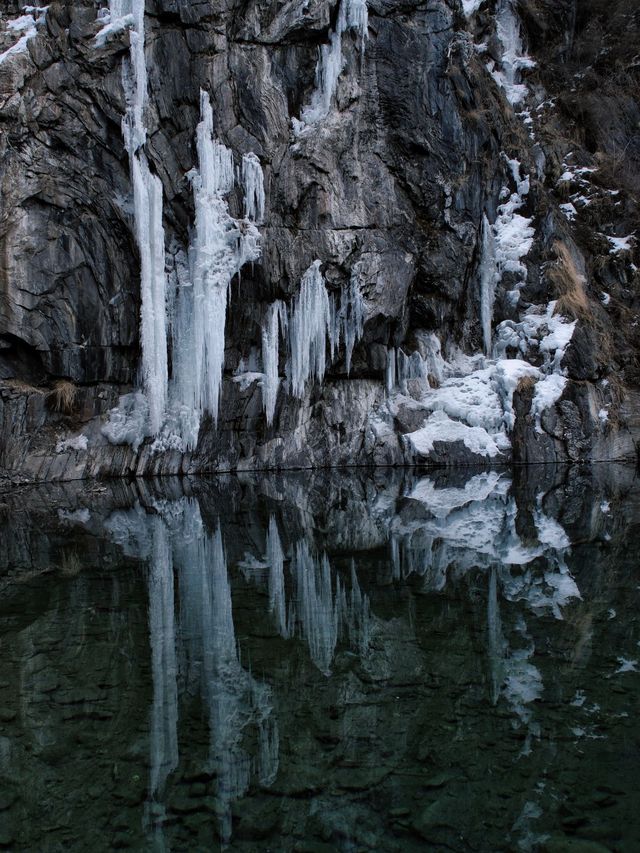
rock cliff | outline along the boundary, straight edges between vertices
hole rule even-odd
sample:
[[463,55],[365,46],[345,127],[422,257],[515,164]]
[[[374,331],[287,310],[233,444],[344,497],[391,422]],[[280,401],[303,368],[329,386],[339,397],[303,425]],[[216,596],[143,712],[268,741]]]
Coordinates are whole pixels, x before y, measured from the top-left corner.
[[113,0],[109,6],[88,0],[53,1],[44,9],[3,2],[0,43],[0,242],[0,471],[14,479],[69,479],[98,476],[342,465],[440,465],[636,459],[640,428],[637,247],[640,140],[637,39],[640,13],[629,0],[435,0],[395,3],[384,0],[257,2],[250,0]]

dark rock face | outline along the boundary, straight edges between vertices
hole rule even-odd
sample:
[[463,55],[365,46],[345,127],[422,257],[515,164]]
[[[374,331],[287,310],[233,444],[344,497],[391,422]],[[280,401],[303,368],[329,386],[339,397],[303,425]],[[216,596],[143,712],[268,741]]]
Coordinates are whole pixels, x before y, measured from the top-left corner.
[[[486,3],[468,20],[458,0],[397,4],[370,2],[367,43],[353,30],[342,35],[343,65],[330,114],[308,133],[295,137],[291,123],[311,99],[318,48],[327,43],[339,9],[324,3],[186,2],[151,0],[146,4],[147,157],[163,184],[166,262],[189,245],[194,202],[187,174],[196,164],[194,140],[201,88],[211,94],[216,133],[239,161],[249,151],[258,155],[265,174],[266,208],[261,259],[232,283],[226,333],[225,376],[218,424],[205,420],[196,452],[186,455],[109,445],[99,428],[119,396],[137,385],[139,364],[140,264],[135,240],[129,167],[120,125],[126,107],[121,73],[131,37],[125,28],[99,46],[94,2],[53,2],[27,49],[0,62],[0,187],[4,201],[0,219],[0,467],[15,477],[46,479],[84,476],[350,464],[401,464],[415,459],[402,435],[420,426],[420,414],[388,415],[384,379],[387,347],[415,351],[416,332],[437,333],[444,347],[480,351],[479,276],[483,214],[494,222],[503,187],[512,184],[510,160],[517,159],[532,181],[523,211],[537,228],[518,310],[506,298],[513,285],[506,273],[497,288],[493,324],[518,317],[524,306],[559,299],[563,315],[579,321],[562,363],[569,381],[560,401],[536,424],[524,393],[514,392],[513,459],[527,461],[636,457],[637,430],[632,390],[638,381],[636,244],[613,254],[605,235],[623,237],[637,229],[638,77],[630,50],[639,20],[629,0],[589,4],[589,14],[572,3],[521,2],[522,35],[538,65],[527,72],[535,134],[506,99],[484,64],[496,53],[495,2]],[[323,383],[310,384],[303,400],[292,399],[281,386],[273,426],[266,427],[259,383],[237,384],[231,375],[259,344],[266,306],[276,298],[290,302],[307,267],[318,258],[330,292],[338,292],[358,262],[367,307],[365,328],[348,376],[342,351],[330,364]],[[52,412],[47,391],[61,378],[77,385],[76,404],[67,414]],[[427,464],[482,462],[462,444],[444,445],[420,460]],[[89,447],[55,452],[56,443],[83,430]],[[581,193],[587,200],[571,222],[558,207]],[[563,181],[570,152],[575,166],[593,168],[588,189],[580,172]],[[583,284],[576,302],[565,260],[568,255]],[[241,216],[242,198],[237,188],[228,199],[232,215]],[[20,14],[14,4],[4,3],[5,23]],[[603,49],[596,51],[596,19]],[[606,424],[597,414],[607,406]]]

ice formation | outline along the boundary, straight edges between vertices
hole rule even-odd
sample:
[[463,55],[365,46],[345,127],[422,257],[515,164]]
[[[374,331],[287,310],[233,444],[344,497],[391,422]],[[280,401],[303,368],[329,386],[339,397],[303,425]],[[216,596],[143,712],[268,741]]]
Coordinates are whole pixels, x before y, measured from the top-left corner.
[[322,381],[325,372],[328,341],[333,349],[335,334],[333,320],[335,316],[320,268],[321,262],[317,259],[306,271],[302,278],[299,292],[291,306],[289,320],[289,343],[290,353],[288,371],[293,395],[301,398],[304,394],[307,381],[312,378]]
[[149,411],[148,433],[155,436],[163,425],[167,404],[168,382],[167,323],[165,306],[167,286],[165,271],[164,235],[162,223],[163,198],[161,182],[157,175],[151,174],[144,152],[130,150],[133,183],[136,233],[140,256],[140,262],[142,373],[143,385]]
[[[418,388],[412,387],[412,405],[421,407],[425,412],[426,420],[421,428],[404,436],[407,442],[419,455],[427,455],[433,451],[435,442],[461,441],[470,452],[494,459],[510,448],[510,435],[515,423],[513,395],[521,380],[530,379],[536,382],[532,406],[537,431],[542,432],[541,417],[543,412],[554,405],[561,396],[567,381],[562,368],[562,361],[576,324],[555,313],[557,302],[551,302],[547,307],[531,306],[518,322],[504,320],[497,328],[493,360],[488,360],[482,356],[467,356],[455,351],[449,362],[443,360],[439,348],[426,338],[422,342],[423,348],[432,347],[427,358],[438,372],[438,387],[430,388],[428,382],[419,383]],[[390,401],[392,413],[406,392],[396,384],[396,393],[402,395]],[[433,372],[424,361],[427,375]],[[529,359],[540,363],[533,365]]]
[[300,135],[306,128],[316,124],[327,116],[330,110],[335,93],[339,76],[344,66],[344,57],[342,51],[342,36],[348,29],[355,29],[359,32],[363,48],[367,36],[368,18],[367,0],[341,0],[335,30],[329,34],[329,43],[321,46],[315,74],[315,88],[309,105],[303,108],[300,119],[293,118],[292,122],[295,135]]
[[485,214],[482,221],[481,239],[481,259],[479,272],[480,284],[480,313],[484,350],[486,355],[491,355],[492,337],[492,328],[494,305],[496,289],[499,279],[499,274],[496,253],[496,240],[493,229]]
[[264,219],[265,207],[264,174],[259,159],[254,153],[243,154],[242,165],[242,181],[244,193],[244,214],[246,218],[258,224],[262,223]]
[[109,10],[103,8],[98,10],[98,19],[102,24],[101,28],[96,35],[95,40],[96,46],[101,47],[108,41],[111,36],[125,29],[135,26],[136,21],[133,12],[133,6],[136,0],[110,0],[109,6]]
[[493,332],[492,328],[496,290],[505,275],[510,274],[514,280],[512,289],[508,294],[516,305],[519,299],[519,290],[526,283],[527,271],[522,259],[531,251],[535,234],[531,218],[524,217],[518,212],[523,206],[530,187],[529,176],[523,178],[521,164],[516,160],[506,160],[516,189],[512,193],[506,185],[502,191],[503,202],[499,205],[495,222],[491,225],[487,216],[483,216],[480,241],[480,260],[478,272],[479,288],[480,318],[484,351],[488,357],[492,354]]
[[[168,385],[167,323],[166,314],[167,281],[165,270],[164,230],[162,224],[163,199],[161,181],[150,169],[144,149],[146,138],[144,111],[147,100],[147,77],[145,54],[144,0],[113,0],[110,4],[110,22],[125,21],[131,28],[129,61],[124,63],[122,75],[127,107],[122,125],[124,141],[129,158],[134,201],[135,234],[140,256],[141,326],[142,360],[141,372],[145,400],[143,404],[136,395],[133,401],[121,400],[119,407],[111,413],[111,421],[102,431],[112,441],[125,439],[138,448],[146,435],[156,435],[163,425],[167,403]],[[146,418],[142,419],[141,414],[146,408]]]
[[521,80],[521,74],[522,70],[535,67],[535,62],[525,54],[520,31],[520,25],[515,6],[515,0],[500,0],[496,12],[496,24],[497,36],[503,50],[499,69],[492,62],[489,67],[494,78],[504,91],[507,99],[514,106],[519,105],[527,95],[527,87]]
[[[198,167],[191,172],[195,211],[194,237],[187,258],[177,262],[170,288],[165,268],[162,183],[151,170],[144,150],[146,138],[144,114],[147,98],[147,72],[145,58],[144,0],[111,0],[109,12],[95,40],[101,44],[112,32],[130,26],[130,61],[123,66],[123,81],[127,106],[123,124],[124,143],[129,156],[134,200],[135,233],[140,255],[142,373],[143,396],[138,393],[123,398],[102,431],[112,443],[128,442],[137,450],[146,436],[155,436],[154,450],[192,450],[197,442],[201,417],[206,413],[217,419],[223,370],[227,301],[230,282],[243,265],[260,257],[259,234],[255,224],[263,219],[265,203],[262,169],[255,154],[244,154],[241,173],[246,219],[240,222],[231,217],[225,197],[235,185],[235,170],[232,152],[214,138],[212,108],[208,93],[200,92],[201,119],[196,132]],[[169,384],[168,335],[171,330],[173,376]]]
[[335,335],[337,342],[341,336],[345,345],[345,362],[348,376],[350,372],[352,356],[355,345],[362,336],[364,327],[365,303],[361,291],[359,266],[355,265],[352,270],[349,283],[342,287],[340,307],[336,320],[337,324]]
[[56,445],[56,452],[59,453],[67,451],[83,451],[87,450],[88,444],[88,439],[86,435],[82,434],[66,439],[59,440]]
[[496,221],[493,226],[494,240],[493,246],[497,271],[497,280],[500,281],[505,273],[510,273],[517,277],[515,286],[510,295],[517,304],[519,297],[519,289],[526,281],[527,270],[521,259],[531,251],[536,230],[532,226],[532,219],[522,216],[518,211],[523,207],[530,188],[529,177],[521,178],[522,167],[517,160],[507,160],[516,188],[515,192],[510,192],[506,186],[503,190],[505,200],[498,208]]
[[[212,106],[207,93],[201,92],[201,116],[196,135],[198,167],[191,172],[195,211],[194,235],[187,257],[177,253],[170,285],[165,270],[164,232],[162,226],[162,187],[159,178],[151,173],[142,147],[146,134],[142,116],[147,84],[143,40],[138,34],[144,31],[143,6],[136,4],[133,10],[137,21],[132,31],[131,66],[135,73],[124,72],[128,95],[128,107],[123,126],[132,169],[136,233],[141,259],[141,319],[143,398],[122,399],[102,432],[114,443],[128,442],[137,450],[147,434],[155,437],[154,450],[190,450],[196,446],[202,416],[207,413],[217,420],[224,363],[225,332],[228,291],[232,279],[246,263],[256,260],[260,253],[260,235],[254,223],[264,217],[264,192],[261,166],[255,154],[244,155],[242,172],[247,218],[238,222],[230,215],[226,196],[235,185],[235,170],[232,152],[214,138]],[[173,374],[169,384],[167,336],[171,330]]]
[[270,427],[273,421],[280,381],[278,369],[279,361],[279,351],[280,335],[286,336],[288,325],[286,309],[284,303],[278,300],[268,307],[264,324],[262,330],[262,359],[264,373],[262,377],[262,392],[263,406],[267,423]]
[[139,391],[123,395],[119,400],[118,407],[110,411],[108,420],[102,427],[102,434],[113,444],[130,444],[134,451],[138,450],[147,433],[149,414],[149,408],[147,400],[144,394]]
[[471,17],[480,7],[485,0],[462,0],[463,10],[467,17]]
[[[170,391],[173,422],[169,424],[169,430],[176,429],[182,440],[183,449],[193,449],[196,445],[202,416],[207,413],[216,421],[218,417],[224,362],[226,316],[229,287],[233,278],[246,263],[256,260],[260,254],[260,235],[254,223],[249,218],[239,221],[232,218],[225,196],[234,188],[235,174],[232,152],[214,138],[213,113],[209,95],[201,90],[201,118],[196,135],[198,166],[191,174],[194,197],[195,219],[194,236],[189,250],[188,273],[183,282],[178,281],[173,332],[174,375]],[[242,173],[247,215],[258,222],[264,214],[264,193],[260,163],[255,155],[244,155]]]
[[[532,408],[537,430],[542,433],[541,418],[543,412],[554,405],[563,393],[566,383],[561,364],[576,324],[556,314],[556,301],[544,306],[530,306],[517,322],[509,320],[501,323],[493,333],[493,319],[496,290],[508,274],[512,289],[508,294],[515,305],[519,300],[521,287],[526,283],[527,271],[522,259],[531,249],[535,233],[531,220],[518,213],[529,191],[529,176],[523,177],[521,163],[505,158],[515,190],[504,187],[495,223],[491,225],[486,214],[482,221],[480,262],[478,269],[480,316],[484,355],[468,356],[453,350],[448,361],[444,361],[436,335],[418,335],[419,349],[409,357],[400,350],[388,354],[386,390],[413,397],[412,408],[422,407],[428,416],[421,428],[406,435],[407,445],[420,455],[427,455],[434,450],[435,442],[461,441],[471,453],[494,459],[508,450],[515,421],[513,395],[520,381],[526,379],[536,381]],[[420,376],[420,361],[425,380],[410,387],[399,379],[403,371],[409,376]],[[429,375],[434,375],[437,387],[429,388]],[[392,414],[397,403],[392,400],[390,404]],[[400,368],[401,352],[404,368]]]
[[[286,325],[288,344],[287,374],[292,394],[301,398],[304,394],[308,381],[312,379],[322,380],[326,371],[327,355],[333,360],[342,339],[344,343],[346,369],[350,373],[353,350],[364,331],[365,302],[360,289],[360,272],[357,263],[352,270],[348,284],[341,288],[340,308],[336,308],[334,297],[327,292],[324,278],[320,270],[321,262],[317,259],[303,274],[299,291],[289,310]],[[279,308],[280,326],[284,333],[285,325],[283,311]],[[267,335],[270,345],[275,336]],[[275,320],[271,316],[271,322],[275,325]]]
[[239,222],[231,217],[225,197],[234,187],[234,166],[232,152],[214,138],[212,109],[209,94],[201,92],[201,120],[197,128],[198,168],[193,170],[191,177],[193,187],[195,211],[195,232],[189,251],[189,279],[187,285],[179,287],[176,299],[176,319],[173,333],[174,375],[171,391],[173,410],[180,413],[185,447],[192,450],[197,441],[200,419],[206,411],[217,421],[224,363],[226,313],[229,287],[233,277],[245,263],[258,259],[260,252],[259,233],[254,225],[246,220]]

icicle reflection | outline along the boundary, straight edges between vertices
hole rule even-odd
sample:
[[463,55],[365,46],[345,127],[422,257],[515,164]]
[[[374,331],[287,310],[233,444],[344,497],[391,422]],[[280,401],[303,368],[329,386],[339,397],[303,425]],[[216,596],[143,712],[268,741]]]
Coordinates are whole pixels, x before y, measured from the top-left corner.
[[[509,710],[514,726],[524,732],[521,754],[532,752],[541,737],[535,704],[545,690],[542,673],[534,663],[536,618],[561,620],[570,604],[582,596],[566,562],[572,545],[564,528],[545,509],[543,497],[519,502],[510,478],[501,472],[484,472],[440,488],[435,479],[404,473],[376,482],[345,478],[344,483],[314,489],[314,479],[278,478],[244,482],[242,522],[223,491],[210,503],[186,497],[161,502],[146,495],[145,506],[114,513],[105,524],[111,538],[130,556],[148,562],[149,622],[153,686],[149,746],[148,827],[158,845],[162,841],[165,807],[173,798],[172,774],[181,764],[180,733],[194,707],[202,707],[209,744],[197,771],[207,781],[222,842],[232,839],[232,806],[256,784],[271,786],[279,775],[280,739],[272,689],[243,659],[236,636],[231,583],[242,603],[251,589],[251,601],[263,602],[250,618],[262,622],[259,632],[277,643],[298,644],[320,681],[335,677],[349,661],[357,659],[360,672],[386,670],[385,638],[403,628],[377,607],[386,595],[371,602],[371,575],[363,570],[374,559],[378,589],[410,588],[433,595],[472,579],[474,594],[486,598],[482,606],[488,700]],[[214,522],[203,523],[201,507],[215,507]]]
[[[271,688],[256,679],[240,665],[232,613],[231,590],[220,528],[212,535],[204,529],[197,502],[185,499],[155,505],[156,514],[145,515],[140,508],[111,516],[106,526],[115,540],[131,555],[149,560],[149,625],[152,661],[153,693],[150,728],[150,776],[149,795],[154,835],[159,838],[164,817],[162,802],[166,779],[179,762],[177,733],[179,694],[200,698],[206,710],[209,732],[209,755],[201,771],[215,779],[215,795],[220,837],[226,842],[231,836],[231,805],[247,791],[253,772],[264,786],[273,783],[278,769],[279,739],[276,719],[272,712]],[[246,730],[256,728],[259,747],[257,763],[242,744]],[[175,615],[175,598],[179,599],[179,615]]]

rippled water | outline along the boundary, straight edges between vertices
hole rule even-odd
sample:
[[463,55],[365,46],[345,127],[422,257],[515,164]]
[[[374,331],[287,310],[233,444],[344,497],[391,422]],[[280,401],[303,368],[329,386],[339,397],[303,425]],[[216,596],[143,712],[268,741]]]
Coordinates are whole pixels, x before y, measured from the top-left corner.
[[409,471],[224,478],[208,481],[64,486],[21,490],[0,497],[0,845],[17,850],[330,850],[633,851],[640,849],[640,629],[640,489],[633,469],[602,466],[421,477]]

